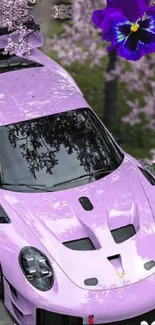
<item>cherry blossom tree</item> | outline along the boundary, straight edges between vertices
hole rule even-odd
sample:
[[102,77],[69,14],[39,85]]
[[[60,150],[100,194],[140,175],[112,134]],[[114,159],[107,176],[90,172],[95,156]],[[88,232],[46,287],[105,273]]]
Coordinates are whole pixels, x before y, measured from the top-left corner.
[[[89,61],[91,67],[98,65],[102,66],[104,56],[107,61],[107,53],[105,45],[102,41],[102,36],[101,31],[94,26],[92,22],[92,14],[95,9],[100,9],[105,8],[106,0],[84,0],[86,1],[78,0],[72,0],[72,25],[70,26],[64,24],[64,33],[58,38],[56,37],[52,39],[48,40],[48,46],[53,50],[57,52],[58,56],[61,61],[63,65],[70,65],[74,61],[79,61],[82,63]],[[117,90],[118,80],[117,76],[113,76],[112,80],[107,79],[105,87],[104,121],[106,125],[110,125],[114,123],[116,119],[118,106],[117,99]],[[109,63],[107,67],[107,72],[110,73],[116,68],[117,60],[117,56],[115,52],[109,53],[108,54]],[[111,96],[111,92],[113,92],[113,96]]]
[[30,35],[31,35],[37,31],[40,31],[40,26],[31,14],[32,7],[36,4],[36,0],[1,0],[0,3],[0,46],[4,45],[4,52],[12,54],[16,52],[21,53],[25,53],[29,54],[32,46],[31,42],[29,42]]
[[108,45],[104,43],[100,29],[96,28],[92,22],[92,14],[95,9],[103,9],[106,4],[106,0],[72,0],[72,25],[64,24],[64,32],[58,38],[56,37],[47,40],[48,45],[52,50],[56,51],[61,63],[66,66],[75,61],[79,61],[82,63],[89,63],[91,67],[97,65],[102,68],[105,61],[107,65],[107,70],[102,69],[105,76],[105,92],[104,115],[104,121],[107,125],[111,125],[116,122],[118,106],[118,100],[117,96],[120,91],[123,93],[121,89],[125,89],[124,94],[124,100],[129,109],[129,114],[123,118],[123,123],[127,126],[133,127],[136,125],[140,125],[142,121],[146,121],[140,126],[155,131],[155,100],[154,96],[155,90],[155,64],[155,54],[143,57],[142,59],[136,62],[128,62],[122,58],[118,58],[116,52],[107,53],[106,46]]

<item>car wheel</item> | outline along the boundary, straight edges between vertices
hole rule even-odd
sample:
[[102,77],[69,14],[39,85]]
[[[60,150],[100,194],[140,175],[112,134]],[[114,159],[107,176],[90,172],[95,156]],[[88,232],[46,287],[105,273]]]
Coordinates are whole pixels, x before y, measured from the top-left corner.
[[4,297],[4,288],[3,281],[2,270],[0,266],[0,299],[3,299]]

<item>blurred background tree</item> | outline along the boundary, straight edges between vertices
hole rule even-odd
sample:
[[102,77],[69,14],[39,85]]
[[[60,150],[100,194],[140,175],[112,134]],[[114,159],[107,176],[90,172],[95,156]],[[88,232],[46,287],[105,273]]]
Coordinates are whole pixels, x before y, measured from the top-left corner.
[[[91,20],[92,14],[94,9],[103,9],[105,5],[105,0],[66,0],[62,1],[46,0],[42,0],[35,9],[37,15],[41,22],[45,37],[45,44],[42,50],[59,63],[65,67],[74,78],[82,90],[86,99],[123,147],[128,152],[138,158],[143,158],[154,159],[155,137],[155,100],[154,96],[155,90],[155,54],[142,58],[139,62],[128,62],[123,59],[117,57],[116,52],[107,53],[106,49],[106,45],[102,40],[102,36],[101,31],[94,26]],[[61,4],[61,2],[72,5],[72,19],[68,20],[56,20],[52,15],[52,9],[55,4]]]

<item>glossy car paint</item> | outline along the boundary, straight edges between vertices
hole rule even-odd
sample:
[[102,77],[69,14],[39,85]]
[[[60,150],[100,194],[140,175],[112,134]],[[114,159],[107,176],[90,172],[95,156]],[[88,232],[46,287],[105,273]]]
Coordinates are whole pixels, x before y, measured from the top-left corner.
[[[133,317],[154,309],[155,303],[155,277],[154,268],[148,271],[144,267],[144,263],[150,260],[155,260],[155,188],[145,178],[137,167],[139,163],[126,154],[124,160],[118,169],[104,178],[87,185],[52,193],[18,193],[4,190],[0,190],[0,202],[11,220],[11,224],[0,224],[0,262],[3,270],[5,294],[5,304],[19,324],[35,325],[36,319],[36,308],[41,308],[46,310],[69,315],[82,316],[84,325],[88,323],[88,315],[94,315],[96,324],[112,322]],[[83,107],[89,106],[75,83],[65,70],[38,50],[34,50],[30,58],[46,65],[42,68],[35,68],[2,74],[0,78],[0,126],[20,121]],[[33,246],[41,250],[50,259],[54,272],[54,285],[52,289],[46,292],[42,292],[34,288],[25,278],[20,268],[18,257],[21,249],[26,246]],[[62,245],[62,242],[89,236],[98,248],[94,251],[73,251]],[[110,230],[130,224],[134,225],[137,233],[134,237],[120,244],[116,244],[113,239]],[[78,200],[82,196],[87,196],[95,208],[91,211],[84,211]],[[84,279],[92,277],[98,278],[98,285],[94,287],[85,286]],[[114,267],[107,258],[119,254],[122,261]],[[18,298],[10,291],[9,283],[17,290]],[[14,312],[13,305],[17,307],[22,313],[24,317]]]

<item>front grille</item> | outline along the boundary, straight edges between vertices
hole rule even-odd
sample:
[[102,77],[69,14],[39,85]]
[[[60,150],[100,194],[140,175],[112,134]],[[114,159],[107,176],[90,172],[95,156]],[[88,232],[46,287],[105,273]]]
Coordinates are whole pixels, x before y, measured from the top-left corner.
[[83,323],[83,319],[79,317],[76,317],[64,315],[58,314],[52,312],[44,311],[46,310],[37,309],[37,318],[36,325],[82,325]]
[[[76,317],[58,314],[54,313],[41,309],[37,309],[37,316],[36,325],[83,325],[83,319],[80,317]],[[149,325],[151,325],[154,320],[155,322],[155,309],[145,314],[132,318],[117,322],[107,323],[103,323],[99,325],[140,325],[142,321],[148,322],[146,323]],[[95,318],[94,320],[94,324],[96,324],[95,322]]]
[[[83,325],[83,319],[79,317],[76,317],[58,314],[39,309],[37,309],[37,316],[36,325]],[[116,322],[105,323],[99,324],[102,325],[140,325],[142,321],[144,321],[148,323],[148,325],[151,325],[152,322],[155,321],[155,310],[153,310],[149,312],[139,316],[125,320]],[[94,324],[96,324],[95,321]]]

